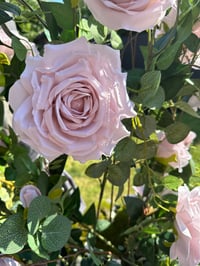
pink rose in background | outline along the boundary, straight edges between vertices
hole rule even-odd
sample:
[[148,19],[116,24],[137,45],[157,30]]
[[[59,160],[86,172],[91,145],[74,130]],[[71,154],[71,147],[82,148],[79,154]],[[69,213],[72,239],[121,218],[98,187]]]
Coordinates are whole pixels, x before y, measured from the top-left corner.
[[[34,43],[32,43],[26,38],[21,35],[18,31],[15,23],[14,20],[12,20],[5,23],[11,33],[20,39],[21,43],[27,48],[27,53],[36,55],[38,52],[36,47]],[[6,44],[4,45],[0,44],[0,51],[1,53],[5,53],[9,58],[11,60],[14,54],[14,50],[12,48],[12,40],[8,34],[0,27],[0,39],[3,44]]]
[[139,32],[149,29],[153,28],[155,25],[159,24],[164,17],[167,9],[171,7],[176,0],[129,0],[125,1],[115,0],[84,0],[95,19],[104,25],[113,30],[124,29]]
[[88,43],[85,38],[81,38],[66,44],[52,45],[49,44],[45,46],[43,58],[39,56],[33,57],[29,56],[26,61],[26,67],[20,78],[12,87],[9,94],[9,102],[14,112],[13,119],[13,126],[20,139],[48,159],[51,160],[64,153],[72,156],[77,160],[84,162],[91,159],[99,159],[102,154],[110,155],[116,143],[121,139],[129,135],[129,133],[121,122],[123,118],[133,117],[137,114],[133,109],[133,103],[129,100],[126,88],[126,74],[121,72],[121,64],[119,51],[113,49],[107,46]]
[[182,168],[186,166],[189,162],[189,161],[192,157],[188,150],[193,140],[195,139],[196,135],[194,132],[190,131],[187,137],[182,141],[178,143],[174,144],[169,143],[165,136],[165,132],[159,132],[158,134],[158,138],[160,142],[158,146],[156,157],[161,161],[160,159],[164,158],[169,160],[168,164],[175,169],[178,169],[179,172],[182,172]]
[[[15,23],[14,20],[12,20],[5,23],[5,24],[10,32],[15,36],[19,38],[21,42],[27,49],[27,53],[30,54],[34,54],[34,55],[38,54],[38,52],[35,44],[31,42],[26,38],[19,34]],[[12,59],[14,55],[14,51],[12,47],[12,41],[11,37],[7,34],[1,26],[0,27],[0,39],[2,44],[0,44],[0,53],[4,53],[8,58],[10,60]],[[4,86],[0,86],[0,93],[4,90]]]
[[21,201],[24,208],[28,208],[33,199],[41,195],[41,192],[40,191],[36,186],[32,185],[25,185],[25,187],[24,185],[20,191],[20,201]]
[[195,95],[193,95],[189,98],[188,103],[196,113],[198,110],[199,108],[200,110],[200,97],[199,92],[196,92]]
[[188,187],[185,185],[179,187],[178,192],[178,201],[176,209],[176,213],[175,228],[177,232],[177,239],[172,245],[170,249],[170,255],[171,259],[176,259],[177,257],[181,266],[197,266],[200,262],[200,203],[200,187],[195,187],[193,190],[189,191]]
[[10,257],[9,257],[4,256],[0,257],[0,266],[22,266],[22,264],[21,264],[15,260]]
[[[183,47],[182,52],[180,59],[181,62],[187,64],[192,64],[194,69],[198,69],[200,65],[200,49],[198,50],[196,55],[191,51],[187,48]],[[177,0],[176,0],[169,13],[163,18],[162,23],[163,23],[166,24],[169,29],[170,29],[175,25],[177,13]],[[192,29],[192,33],[196,35],[198,39],[199,37],[200,39],[200,16],[199,16],[194,24]],[[161,35],[165,34],[165,30],[163,26],[163,24],[161,24],[160,28],[156,31],[156,37],[163,36]]]

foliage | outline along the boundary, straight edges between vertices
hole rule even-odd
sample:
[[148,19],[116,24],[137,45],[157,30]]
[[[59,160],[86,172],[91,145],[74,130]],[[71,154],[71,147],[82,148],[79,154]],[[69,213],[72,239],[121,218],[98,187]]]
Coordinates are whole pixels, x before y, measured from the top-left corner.
[[[191,158],[181,169],[174,167],[172,163],[179,161],[178,153],[173,153],[166,157],[159,157],[157,153],[161,141],[158,136],[158,132],[163,132],[167,141],[172,145],[183,143],[192,130],[196,135],[192,148],[194,154],[200,138],[199,123],[200,113],[198,107],[194,108],[189,102],[193,95],[199,100],[200,81],[199,68],[196,61],[200,48],[199,38],[192,32],[194,26],[199,20],[200,1],[178,1],[179,14],[174,25],[170,28],[164,23],[141,33],[124,30],[112,30],[101,24],[95,19],[82,0],[64,0],[63,2],[49,1],[1,1],[0,3],[0,25],[12,40],[11,47],[14,51],[12,58],[8,58],[4,53],[0,53],[0,70],[3,80],[0,98],[0,251],[2,256],[10,255],[22,265],[75,265],[80,259],[80,265],[133,265],[138,266],[177,265],[178,261],[170,260],[170,247],[178,236],[174,226],[179,187],[185,184],[191,189],[200,185],[199,170],[199,158]],[[103,155],[99,160],[89,161],[83,166],[95,189],[95,193],[90,203],[85,206],[81,194],[92,193],[80,183],[76,185],[72,176],[76,174],[76,162],[71,161],[70,154],[64,154],[50,162],[21,141],[8,121],[9,112],[6,108],[10,88],[19,78],[25,67],[27,48],[18,35],[14,35],[7,25],[7,21],[15,21],[21,34],[36,44],[41,56],[46,43],[66,43],[83,36],[90,42],[109,46],[120,51],[123,72],[127,72],[127,89],[130,99],[134,102],[137,116],[123,120],[124,125],[131,134],[118,142],[110,156]],[[20,198],[20,189],[27,184],[32,184],[41,191],[41,195],[33,199],[29,207],[24,207]],[[111,190],[108,202],[104,197],[107,186]],[[183,144],[188,153],[191,142]],[[185,59],[190,55],[189,62]],[[188,49],[192,55],[188,54]]]

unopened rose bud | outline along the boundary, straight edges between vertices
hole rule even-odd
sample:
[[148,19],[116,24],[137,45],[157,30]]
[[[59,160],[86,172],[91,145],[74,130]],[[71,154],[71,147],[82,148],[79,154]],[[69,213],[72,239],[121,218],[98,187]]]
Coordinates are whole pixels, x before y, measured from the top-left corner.
[[23,187],[22,188],[20,192],[20,199],[24,208],[28,208],[33,199],[41,195],[41,192],[40,191],[36,186],[32,185],[26,185]]

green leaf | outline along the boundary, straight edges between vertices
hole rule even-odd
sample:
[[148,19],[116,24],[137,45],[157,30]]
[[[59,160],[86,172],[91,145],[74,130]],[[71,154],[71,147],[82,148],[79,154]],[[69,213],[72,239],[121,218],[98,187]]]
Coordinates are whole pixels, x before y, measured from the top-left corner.
[[168,46],[172,41],[175,37],[176,32],[176,28],[172,27],[174,28],[172,28],[165,34],[161,37],[157,39],[155,43],[155,47],[159,52]]
[[45,196],[39,196],[34,199],[33,200],[30,205],[28,211],[28,215],[27,219],[28,229],[31,234],[34,235],[37,231],[40,224],[41,220],[48,216],[51,212],[52,204],[51,206],[51,201]]
[[160,228],[157,227],[152,225],[152,226],[145,227],[142,229],[142,233],[143,231],[144,233],[152,235],[153,234],[160,234]]
[[141,81],[141,87],[139,91],[138,89],[138,95],[136,99],[136,102],[143,103],[141,104],[148,105],[150,101],[151,103],[153,98],[154,97],[158,94],[160,94],[159,89],[160,91],[161,72],[159,71],[149,71],[142,76]]
[[163,179],[163,184],[165,187],[166,188],[171,190],[175,190],[177,191],[179,186],[181,186],[184,182],[181,178],[175,177],[177,176],[167,175],[169,176],[165,176]]
[[34,235],[34,236],[30,234],[28,234],[28,244],[32,251],[40,257],[48,260],[49,259],[49,255],[48,254],[43,248],[41,245],[38,234]]
[[194,117],[199,118],[200,118],[200,115],[192,109],[192,107],[187,103],[183,101],[179,101],[175,103],[175,107],[176,107],[186,113]]
[[103,219],[99,219],[97,222],[96,229],[97,231],[101,232],[107,229],[111,224],[108,220]]
[[197,90],[194,84],[185,84],[179,91],[176,96],[179,97],[188,96],[192,96],[196,91]]
[[127,85],[129,88],[138,89],[139,87],[141,78],[144,74],[144,69],[136,68],[134,68],[130,70],[126,73],[128,74],[127,77]]
[[89,176],[89,177],[96,178],[100,178],[104,173],[106,171],[109,164],[109,161],[107,160],[102,161],[97,163],[94,163],[88,166],[85,172],[85,174]]
[[[60,32],[60,29],[55,18],[52,13],[51,6],[49,6],[53,3],[44,2],[45,1],[40,1],[40,5],[43,12],[45,16],[45,18],[48,28],[50,35],[52,40],[57,40]],[[58,3],[54,3],[53,4],[59,5],[60,8],[60,4]]]
[[163,70],[165,70],[172,64],[176,57],[176,55],[181,45],[181,43],[179,42],[175,42],[175,43],[169,46],[165,49],[164,53],[161,54],[157,62],[157,65],[158,69]]
[[124,162],[128,162],[132,160],[134,156],[135,152],[134,151],[136,147],[136,143],[129,137],[127,137],[119,141],[115,148],[115,159]]
[[26,47],[22,44],[18,38],[14,36],[12,36],[12,47],[14,50],[18,59],[21,61],[25,60],[27,52],[27,51]]
[[115,201],[117,201],[121,196],[124,190],[124,185],[120,185],[122,186],[118,186],[118,191],[116,197],[115,196]]
[[61,175],[64,169],[66,162],[68,156],[64,154],[51,161],[49,165],[49,171],[50,175]]
[[165,132],[167,140],[171,143],[174,144],[181,142],[182,140],[186,138],[190,131],[190,128],[185,124],[181,122],[176,122],[170,125],[166,128],[165,127]]
[[0,11],[7,11],[13,13],[15,15],[19,16],[21,12],[20,8],[19,7],[15,5],[10,3],[9,3],[4,2],[0,3]]
[[79,211],[81,201],[80,194],[80,189],[77,187],[71,195],[65,198],[63,203],[64,211],[64,215],[68,216],[71,219],[75,217],[79,219],[81,218],[81,215]]
[[96,224],[96,214],[95,205],[93,202],[91,205],[84,215],[82,219],[82,222],[88,225],[92,225],[95,226]]
[[157,146],[155,142],[151,140],[150,141],[146,141],[142,143],[136,145],[134,152],[134,157],[137,159],[149,159],[154,157],[156,153],[157,149]]
[[90,27],[90,31],[92,36],[96,43],[100,43],[100,44],[104,43],[107,37],[108,33],[108,28],[101,24],[97,21],[95,20],[93,16],[90,16],[88,20],[88,26]]
[[199,38],[194,34],[192,33],[184,42],[184,43],[190,51],[194,53],[198,51],[198,47],[200,46],[200,38]]
[[20,213],[10,215],[7,219],[0,227],[0,251],[4,254],[13,254],[18,252],[22,250],[26,243],[27,239],[27,231],[24,225],[23,215]]
[[53,200],[55,201],[57,201],[55,200],[60,201],[61,197],[61,196],[63,193],[63,185],[67,179],[67,177],[65,176],[60,176],[57,183],[54,185],[48,193],[48,197]]
[[121,187],[127,180],[129,178],[130,172],[130,166],[128,162],[128,164],[124,162],[120,162],[120,163],[114,165],[114,164],[109,166],[108,169],[108,175],[107,177],[108,179],[113,185]]
[[147,116],[140,116],[138,117],[140,121],[141,125],[141,126],[136,128],[135,133],[137,136],[138,137],[145,140],[146,139],[154,132],[155,132],[156,128],[156,121],[154,117],[149,115],[145,115]]
[[153,108],[161,108],[162,105],[165,100],[165,93],[164,89],[160,86],[158,90],[154,96],[150,97],[146,100],[145,99],[143,103],[146,107]]
[[192,12],[188,12],[187,14],[179,25],[178,24],[177,31],[177,36],[176,38],[177,42],[181,43],[185,41],[190,35],[192,31],[193,21]]
[[46,218],[46,219],[43,224],[42,229],[42,235],[41,239],[43,247],[49,252],[53,252],[61,249],[67,242],[70,236],[71,230],[71,224],[70,220],[66,217],[61,215],[53,215]]
[[[41,1],[41,6],[46,18],[46,19],[51,36],[53,40],[57,40],[59,36],[59,34],[63,31],[65,31],[65,39],[68,39],[68,41],[73,40],[75,37],[75,25],[76,27],[75,13],[74,15],[75,10],[73,7],[74,2],[73,4],[70,0],[65,0],[64,3],[48,2]],[[68,37],[66,37],[67,31],[68,33]]]
[[110,42],[111,40],[111,45],[114,49],[118,49],[119,50],[123,48],[123,43],[121,38],[118,34],[117,32],[112,30],[111,33]]
[[135,220],[136,219],[143,214],[144,202],[140,199],[139,198],[126,196],[127,197],[124,197],[127,212],[130,218]]
[[10,16],[5,12],[1,10],[0,11],[0,25],[1,25],[13,19],[11,16]]

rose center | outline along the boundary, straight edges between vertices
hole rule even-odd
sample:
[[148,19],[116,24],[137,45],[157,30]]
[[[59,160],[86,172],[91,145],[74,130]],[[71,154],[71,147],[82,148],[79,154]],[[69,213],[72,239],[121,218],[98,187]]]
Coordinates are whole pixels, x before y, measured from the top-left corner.
[[71,103],[71,108],[76,111],[79,112],[83,112],[84,106],[84,99],[82,98],[78,98],[80,99],[74,99]]

